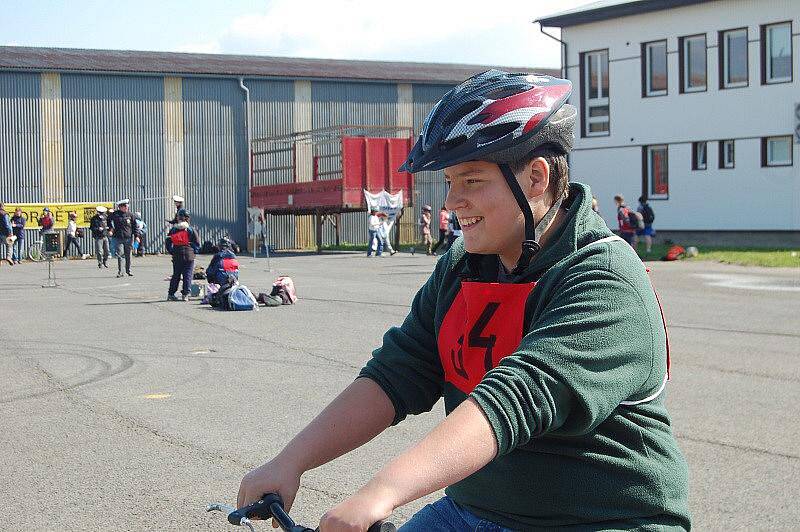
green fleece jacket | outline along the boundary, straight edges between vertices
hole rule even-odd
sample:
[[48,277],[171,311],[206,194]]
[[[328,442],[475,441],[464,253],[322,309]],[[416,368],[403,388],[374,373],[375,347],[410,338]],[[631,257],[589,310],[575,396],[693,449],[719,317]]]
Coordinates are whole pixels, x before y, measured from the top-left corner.
[[[508,325],[509,318],[484,312],[478,319],[455,317],[469,328],[456,342],[443,336],[460,308],[465,286],[509,287],[495,284],[499,265],[497,256],[467,254],[460,239],[438,262],[432,275],[415,296],[410,313],[401,326],[390,329],[360,375],[376,381],[394,404],[396,425],[410,414],[426,413],[442,396],[448,414],[469,396],[475,399],[489,419],[500,450],[496,458],[480,470],[446,489],[448,496],[477,515],[516,530],[568,529],[573,530],[689,530],[687,465],[672,434],[662,386],[667,370],[667,343],[659,305],[642,262],[623,240],[592,243],[613,235],[591,207],[590,187],[572,182],[567,200],[568,218],[514,284],[536,283],[516,312],[523,315],[514,348],[500,354],[490,352],[503,342],[490,332]],[[461,355],[469,342],[472,353],[485,353],[485,371],[474,377],[475,362]],[[472,386],[460,378],[471,372]]]

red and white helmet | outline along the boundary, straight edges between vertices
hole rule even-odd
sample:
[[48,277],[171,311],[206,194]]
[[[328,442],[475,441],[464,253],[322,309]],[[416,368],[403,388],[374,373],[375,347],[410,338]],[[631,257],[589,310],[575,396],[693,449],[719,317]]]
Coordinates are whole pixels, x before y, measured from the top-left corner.
[[416,172],[437,170],[468,161],[488,161],[497,163],[525,218],[525,239],[522,244],[522,253],[515,272],[522,272],[540,247],[537,241],[562,202],[559,198],[545,216],[537,222],[534,218],[530,205],[509,165],[542,148],[566,154],[573,148],[576,108],[566,103],[573,89],[570,80],[535,74],[515,74],[493,69],[469,78],[449,91],[433,108],[426,119],[420,136],[400,171]]
[[431,111],[426,119],[420,136],[401,170],[412,172],[436,170],[471,160],[484,160],[500,163],[509,163],[520,159],[537,148],[547,146],[566,154],[572,149],[576,111],[574,107],[565,103],[573,90],[570,80],[535,74],[513,74],[493,69],[471,77],[446,93]]

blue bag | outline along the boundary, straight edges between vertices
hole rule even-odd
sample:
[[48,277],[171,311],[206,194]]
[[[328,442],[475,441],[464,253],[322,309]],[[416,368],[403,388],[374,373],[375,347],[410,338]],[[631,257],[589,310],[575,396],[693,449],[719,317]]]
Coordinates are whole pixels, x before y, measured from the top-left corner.
[[249,289],[243,285],[238,285],[229,292],[228,297],[227,306],[229,310],[237,311],[244,310],[252,310],[257,309],[257,300]]

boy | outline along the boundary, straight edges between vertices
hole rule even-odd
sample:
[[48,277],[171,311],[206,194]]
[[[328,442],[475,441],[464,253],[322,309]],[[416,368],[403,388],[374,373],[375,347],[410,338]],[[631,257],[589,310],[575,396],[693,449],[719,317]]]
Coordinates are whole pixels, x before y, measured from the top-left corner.
[[180,301],[188,301],[193,276],[195,257],[200,248],[199,239],[196,232],[190,226],[190,214],[184,209],[180,209],[176,215],[178,221],[170,230],[166,239],[166,249],[172,255],[173,267],[173,273],[170,280],[167,301],[178,301],[176,294],[181,278],[183,279]]
[[568,181],[566,155],[572,147],[576,109],[565,103],[572,89],[568,80],[490,70],[471,78],[447,93],[432,111],[403,169],[413,172],[443,169],[450,186],[445,205],[460,219],[463,233],[417,294],[404,325],[390,329],[360,376],[273,459],[245,476],[239,489],[239,507],[254,501],[265,492],[278,492],[291,507],[303,473],[362,445],[408,415],[428,411],[443,396],[447,418],[423,440],[387,464],[361,490],[326,513],[319,524],[322,532],[364,530],[400,506],[446,486],[446,497],[423,509],[401,528],[402,532],[458,530],[629,529],[688,530],[691,525],[687,507],[687,467],[671,431],[663,394],[668,365],[666,337],[660,309],[642,264],[628,245],[616,238],[592,211],[589,187]]

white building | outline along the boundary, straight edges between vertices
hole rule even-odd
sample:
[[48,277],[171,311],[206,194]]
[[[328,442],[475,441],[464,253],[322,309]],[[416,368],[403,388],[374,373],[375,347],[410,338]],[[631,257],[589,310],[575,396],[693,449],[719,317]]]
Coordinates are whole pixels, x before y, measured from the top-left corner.
[[673,237],[676,231],[701,231],[734,243],[744,236],[763,241],[800,244],[800,53],[797,46],[800,27],[800,0],[606,0],[537,20],[545,33],[548,27],[561,27],[562,61],[575,88],[570,101],[580,109],[579,129],[571,162],[573,179],[590,184],[609,227],[616,228],[614,194],[624,194],[628,204],[635,207],[639,195],[647,194],[656,213],[656,228]]

